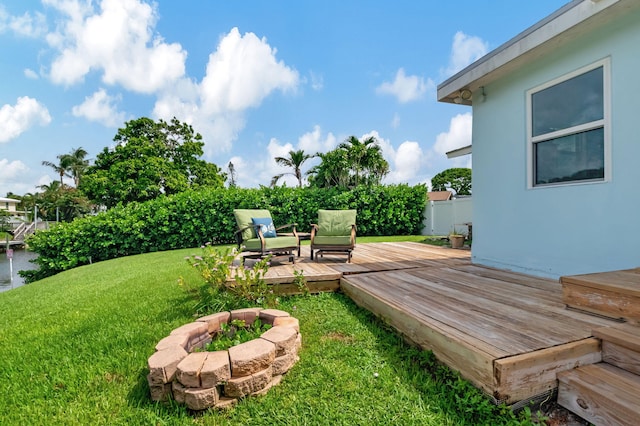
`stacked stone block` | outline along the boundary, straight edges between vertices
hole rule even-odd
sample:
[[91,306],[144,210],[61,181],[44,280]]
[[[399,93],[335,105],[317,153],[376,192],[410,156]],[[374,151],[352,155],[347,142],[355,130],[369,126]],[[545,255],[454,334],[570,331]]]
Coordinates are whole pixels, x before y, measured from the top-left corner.
[[[149,372],[148,379],[152,401],[166,401],[172,398],[177,402],[185,404],[192,410],[204,410],[212,407],[223,408],[235,403],[240,398],[264,394],[273,386],[279,383],[283,375],[297,362],[301,341],[298,320],[283,311],[272,309],[248,308],[208,315],[174,330],[156,345],[156,351],[148,360]],[[256,318],[273,327],[256,339],[230,348],[226,351],[206,352],[193,352],[205,348],[221,331],[221,325],[237,319],[244,320],[246,324],[252,324]]]

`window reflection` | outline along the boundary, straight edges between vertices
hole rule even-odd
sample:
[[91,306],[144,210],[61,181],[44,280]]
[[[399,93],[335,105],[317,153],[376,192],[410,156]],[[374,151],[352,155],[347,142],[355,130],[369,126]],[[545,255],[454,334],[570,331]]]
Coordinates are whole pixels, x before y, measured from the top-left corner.
[[604,179],[604,128],[600,128],[589,131],[570,135],[534,144],[535,178],[535,185],[563,182],[585,180]]
[[599,67],[585,73],[532,94],[532,111],[533,137],[548,133],[603,119],[604,115],[603,88],[603,67]]

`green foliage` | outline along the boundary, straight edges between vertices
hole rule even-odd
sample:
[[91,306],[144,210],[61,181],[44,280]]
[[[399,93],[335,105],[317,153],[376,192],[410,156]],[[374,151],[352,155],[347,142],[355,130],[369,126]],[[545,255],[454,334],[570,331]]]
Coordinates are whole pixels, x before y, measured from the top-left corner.
[[272,327],[270,324],[263,324],[259,318],[256,318],[253,324],[247,326],[244,320],[233,319],[230,324],[224,323],[220,324],[221,332],[218,336],[216,336],[206,348],[207,351],[217,351],[226,350],[230,348],[257,338]]
[[10,217],[8,212],[4,209],[0,209],[0,234],[3,234],[10,230],[10,225],[9,221]]
[[433,191],[444,191],[449,189],[453,189],[457,195],[471,195],[472,185],[472,171],[468,168],[450,168],[439,173],[434,176],[431,181]]
[[361,141],[356,136],[350,136],[335,149],[326,153],[317,154],[323,161],[308,172],[310,185],[318,188],[341,187],[356,187],[360,185],[372,186],[380,184],[382,179],[389,171],[389,166],[382,154],[382,149],[375,137],[372,136]]
[[287,172],[276,175],[272,178],[271,185],[272,187],[276,185],[279,180],[285,175],[292,175],[298,180],[298,187],[302,187],[302,174],[301,167],[303,163],[309,159],[313,158],[313,156],[304,153],[304,150],[290,150],[287,157],[275,157],[275,160],[278,165],[292,169],[292,172]]
[[91,208],[91,204],[87,197],[80,191],[76,188],[63,184],[57,181],[53,181],[49,184],[40,186],[44,191],[35,195],[35,202],[38,207],[38,215],[41,220],[69,222],[76,218],[81,217],[90,212]]
[[73,177],[75,186],[77,187],[81,177],[88,166],[88,162],[85,158],[89,153],[81,147],[73,149],[69,154],[62,154],[57,156],[59,162],[55,163],[48,161],[42,161],[42,164],[52,168],[60,177],[59,182],[62,186],[64,176]]
[[96,156],[94,165],[88,168],[82,181],[80,187],[87,196],[99,204],[112,207],[120,203],[151,200],[163,195],[169,195],[204,186],[221,187],[224,181],[224,176],[216,165],[202,160],[204,142],[200,134],[196,133],[190,125],[181,122],[175,118],[168,122],[162,120],[156,121],[143,117],[126,123],[125,128],[119,129],[113,140],[118,144],[112,149],[106,148]]
[[258,305],[270,308],[274,308],[279,304],[280,300],[276,293],[277,285],[268,285],[264,278],[269,267],[269,257],[257,261],[250,267],[246,266],[243,268],[236,268],[233,274],[234,280],[225,288],[239,299],[247,302],[251,305]]
[[347,188],[350,182],[349,168],[350,170],[349,162],[346,151],[338,149],[333,150],[325,153],[316,154],[321,158],[321,163],[308,171],[308,180],[311,187],[322,188],[334,188],[332,187]]
[[[186,258],[187,262],[198,270],[203,282],[193,284],[180,277],[179,284],[194,297],[196,311],[201,314],[214,312],[225,311],[258,305],[270,308],[276,307],[279,302],[276,290],[277,286],[267,284],[264,277],[269,267],[269,258],[260,259],[251,266],[240,267],[241,260],[238,256],[235,248],[223,247],[216,247],[206,244],[202,249],[202,255],[193,255]],[[227,282],[231,276],[233,281]]]
[[75,220],[35,234],[28,239],[29,247],[40,256],[34,261],[40,268],[32,271],[20,271],[20,275],[30,282],[85,264],[140,253],[201,246],[208,242],[223,244],[235,242],[234,233],[237,228],[233,214],[234,208],[264,208],[270,210],[276,224],[298,223],[298,231],[310,232],[310,223],[316,223],[318,209],[357,209],[358,236],[374,235],[409,235],[420,234],[423,226],[426,191],[424,186],[391,185],[387,186],[357,187],[351,190],[342,189],[294,188],[281,187],[252,189],[234,188],[207,188],[197,191],[187,191],[171,196],[164,196],[142,203],[135,202],[115,207],[97,215]]
[[196,313],[203,314],[232,310],[240,307],[241,302],[233,293],[226,291],[225,284],[237,255],[236,250],[229,247],[213,247],[207,243],[202,249],[202,255],[192,255],[185,258],[189,264],[197,270],[203,281],[186,280],[182,275],[177,282],[195,300],[194,309]]
[[412,355],[417,363],[429,373],[434,381],[439,384],[440,391],[442,392],[442,404],[445,409],[458,411],[463,420],[463,424],[486,424],[487,420],[499,416],[512,415],[508,407],[504,405],[498,407],[490,401],[488,397],[461,377],[458,372],[454,371],[437,361],[432,352],[414,349]]
[[310,291],[308,286],[307,281],[304,275],[304,270],[293,270],[294,276],[293,285],[296,287],[300,294],[306,296],[310,295]]

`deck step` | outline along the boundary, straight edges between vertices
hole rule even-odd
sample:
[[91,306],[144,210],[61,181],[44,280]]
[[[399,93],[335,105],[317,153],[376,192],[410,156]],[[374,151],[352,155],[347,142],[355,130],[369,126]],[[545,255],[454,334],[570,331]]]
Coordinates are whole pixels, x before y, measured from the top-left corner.
[[593,330],[593,336],[602,340],[602,361],[608,363],[636,374],[640,375],[640,326],[625,323],[607,327],[602,327]]
[[613,318],[618,318],[638,323],[640,319],[640,268],[626,270],[569,276],[564,276],[560,278],[563,290],[563,301],[569,307]]
[[640,416],[640,376],[606,363],[599,363],[581,367],[558,374],[559,385],[558,392],[558,403],[596,425],[636,425]]

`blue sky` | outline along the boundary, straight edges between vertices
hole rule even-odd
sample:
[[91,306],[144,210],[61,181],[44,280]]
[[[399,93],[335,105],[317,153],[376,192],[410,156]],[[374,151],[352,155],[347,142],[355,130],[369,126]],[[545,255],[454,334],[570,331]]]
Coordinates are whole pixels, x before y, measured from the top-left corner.
[[115,133],[126,121],[143,116],[168,119],[174,116],[191,124],[205,138],[205,159],[224,169],[233,161],[241,187],[268,185],[273,175],[283,172],[272,159],[294,149],[312,153],[329,151],[349,136],[376,136],[392,169],[385,183],[428,183],[435,174],[450,167],[471,166],[470,156],[448,161],[445,152],[471,143],[471,107],[436,103],[436,85],[567,3],[561,0],[518,1],[514,0],[400,1],[359,0],[287,1],[141,0],[0,0],[0,197],[11,191],[18,194],[38,191],[37,186],[58,178],[52,170],[41,165],[43,160],[57,162],[56,156],[82,146],[93,159],[104,147],[112,146]]

